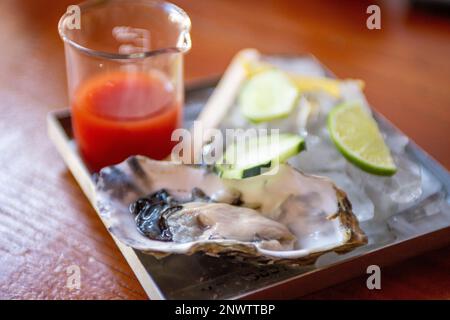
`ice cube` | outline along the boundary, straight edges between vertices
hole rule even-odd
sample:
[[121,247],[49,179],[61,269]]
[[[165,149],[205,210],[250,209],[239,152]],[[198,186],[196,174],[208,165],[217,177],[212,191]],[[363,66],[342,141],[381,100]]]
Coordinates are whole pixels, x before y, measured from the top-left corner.
[[222,129],[239,128],[245,128],[250,127],[249,122],[242,114],[240,111],[236,101],[236,103],[232,106],[231,106],[229,111],[228,111],[226,116],[221,122],[220,126]]
[[306,152],[302,152],[297,156],[290,159],[289,163],[300,170],[312,174],[327,171],[341,171],[345,169],[346,161],[337,150],[332,143],[314,135],[309,135],[305,137],[306,148]]
[[418,199],[422,193],[421,166],[415,162],[409,159],[406,155],[398,156],[394,156],[394,160],[397,166],[397,171],[393,176],[389,177],[379,176],[364,172],[364,171],[352,165],[348,165],[348,171],[353,178],[364,181],[365,185],[376,192],[381,192],[389,195],[390,200],[397,204],[412,203]]
[[393,231],[400,237],[405,238],[414,236],[426,233],[446,227],[450,226],[450,204],[445,192],[441,191],[428,197],[415,206],[399,213],[390,218],[388,222]]
[[398,211],[404,211],[418,203],[434,194],[439,192],[442,188],[442,183],[426,169],[421,165],[421,189],[422,191],[420,197],[414,201],[407,202],[399,204]]
[[313,59],[309,57],[302,58],[294,57],[296,58],[282,57],[270,56],[263,59],[267,62],[287,72],[294,74],[309,76],[324,77],[325,73],[324,69]]
[[422,167],[421,174],[422,172],[422,194],[421,198],[423,199],[427,198],[433,194],[437,193],[437,192],[443,188],[442,183],[433,175],[426,169]]
[[372,112],[370,108],[366,98],[359,85],[358,82],[354,81],[342,81],[339,86],[340,88],[340,92],[342,100],[345,101],[358,104],[369,113],[371,114]]
[[359,221],[365,221],[373,218],[374,214],[374,204],[368,196],[365,191],[363,185],[357,184],[352,181],[347,174],[340,172],[324,172],[318,174],[320,175],[327,176],[341,189],[345,191],[352,205],[352,210],[357,217]]
[[379,219],[379,215],[378,217],[376,212],[374,218],[374,219],[362,222],[360,226],[365,233],[368,238],[368,242],[366,250],[369,250],[369,248],[376,248],[388,243],[392,243],[397,237],[392,231],[384,219]]
[[307,120],[306,130],[309,134],[316,135],[321,137],[328,138],[327,121],[327,117],[332,108],[335,106],[338,101],[337,99],[329,95],[324,93],[316,92],[317,93],[305,94],[305,101],[301,107],[307,102],[309,109],[310,107],[309,114]]
[[384,135],[386,144],[387,144],[392,153],[396,154],[400,154],[404,153],[405,149],[409,142],[409,139],[404,135],[397,132],[393,133],[386,134],[386,132]]
[[397,172],[391,177],[387,178],[390,192],[390,196],[393,201],[399,203],[412,203],[418,199],[422,193],[421,166],[404,156],[394,157],[394,160],[398,168]]
[[393,201],[392,200],[386,186],[385,187],[386,182],[385,177],[381,177],[369,174],[357,167],[348,162],[347,161],[346,168],[346,173],[350,176],[352,181],[357,185],[361,186],[364,190],[374,205],[375,219],[382,220],[398,211],[398,204]]

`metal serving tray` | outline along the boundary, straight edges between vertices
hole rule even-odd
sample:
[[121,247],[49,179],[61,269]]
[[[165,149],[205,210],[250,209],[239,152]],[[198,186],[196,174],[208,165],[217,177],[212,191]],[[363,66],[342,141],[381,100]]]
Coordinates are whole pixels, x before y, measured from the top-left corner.
[[[450,213],[448,209],[450,201],[450,173],[416,145],[410,142],[407,151],[431,176],[439,180],[442,185],[441,190],[426,198],[410,209],[393,215],[390,219],[399,217],[406,223],[419,219],[428,219],[419,212],[430,202],[437,198],[445,199],[445,212],[436,212],[429,219],[441,218],[430,228],[425,222],[423,228],[417,228],[416,234],[407,236],[393,232],[394,238],[379,244],[369,244],[344,255],[330,259],[325,258],[312,266],[297,268],[281,266],[270,266],[258,267],[223,259],[219,259],[199,254],[191,256],[175,255],[159,260],[124,245],[115,239],[116,243],[130,265],[150,299],[201,299],[276,298],[295,298],[358,276],[366,272],[367,266],[374,264],[384,266],[430,250],[450,244]],[[72,133],[70,110],[66,109],[52,112],[48,115],[48,133],[68,167],[90,201],[93,201],[93,180],[77,152]],[[213,91],[217,83],[217,79],[188,85],[186,91],[185,118],[185,127],[191,127],[191,122],[195,120]],[[397,130],[392,124],[377,114],[377,120],[382,128]]]

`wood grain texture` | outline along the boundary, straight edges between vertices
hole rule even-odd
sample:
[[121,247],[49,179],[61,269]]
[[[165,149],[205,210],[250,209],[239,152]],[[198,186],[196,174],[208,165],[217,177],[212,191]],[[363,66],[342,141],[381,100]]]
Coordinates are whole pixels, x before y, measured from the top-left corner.
[[[146,299],[144,292],[110,237],[46,136],[45,117],[48,111],[67,105],[66,85],[63,47],[56,30],[58,18],[73,1],[61,0],[1,0],[0,6],[0,299]],[[371,104],[445,166],[450,169],[450,21],[448,16],[410,9],[405,1],[378,1],[382,11],[382,30],[370,31],[365,28],[366,7],[376,1],[241,1],[222,0],[196,1],[180,0],[175,2],[185,9],[191,17],[193,25],[193,48],[186,58],[186,75],[189,80],[222,73],[232,57],[240,48],[253,47],[267,53],[313,53],[340,77],[360,78],[366,81],[366,93]],[[308,296],[313,299],[330,298],[426,298],[450,299],[450,248],[444,248],[384,269],[381,291],[368,291],[363,277]],[[81,269],[81,290],[70,290],[65,287],[67,279],[66,267],[77,264]]]

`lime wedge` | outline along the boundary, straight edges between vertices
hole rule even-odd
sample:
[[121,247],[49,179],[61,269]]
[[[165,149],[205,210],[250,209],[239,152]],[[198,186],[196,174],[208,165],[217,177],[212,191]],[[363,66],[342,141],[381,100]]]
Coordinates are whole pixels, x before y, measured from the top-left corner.
[[390,153],[389,149],[386,145],[375,121],[360,105],[353,103],[345,103],[335,107],[330,113],[328,117],[328,128],[331,138],[340,152],[351,162],[360,168],[372,174],[390,176],[396,172],[396,167]]
[[299,95],[299,91],[286,74],[278,70],[268,70],[256,74],[248,80],[241,90],[238,98],[238,102],[242,113],[249,120],[256,123],[268,121],[288,116],[295,106]]

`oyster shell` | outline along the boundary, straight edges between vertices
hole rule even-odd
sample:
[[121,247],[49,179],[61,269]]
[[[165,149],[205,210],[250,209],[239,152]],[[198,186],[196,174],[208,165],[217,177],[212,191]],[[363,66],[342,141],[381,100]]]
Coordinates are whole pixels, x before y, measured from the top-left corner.
[[[215,256],[230,255],[260,263],[273,263],[306,264],[312,263],[322,254],[329,251],[346,252],[368,242],[351,210],[351,205],[344,192],[340,190],[327,178],[305,175],[288,165],[280,165],[276,175],[262,175],[240,180],[228,180],[220,178],[205,167],[184,166],[162,161],[156,161],[136,155],[117,165],[106,168],[101,171],[96,184],[96,199],[97,207],[109,230],[115,237],[129,246],[158,257],[174,254],[190,254],[201,252]],[[138,218],[130,212],[130,204],[141,198],[152,194],[156,195],[162,190],[167,193],[162,207],[152,213],[152,218],[146,217],[146,227],[137,226]]]

